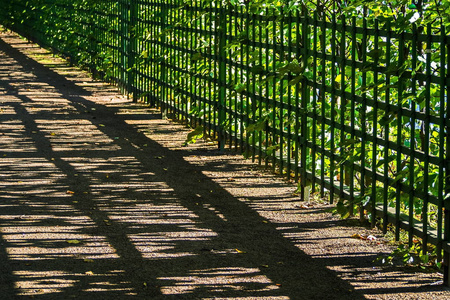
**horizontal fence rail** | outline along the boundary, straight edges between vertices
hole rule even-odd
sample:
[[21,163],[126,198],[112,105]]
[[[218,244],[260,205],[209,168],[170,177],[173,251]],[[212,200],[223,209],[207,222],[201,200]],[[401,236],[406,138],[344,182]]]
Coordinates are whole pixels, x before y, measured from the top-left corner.
[[[450,40],[445,27],[417,26],[413,24],[401,30],[388,20],[330,16],[304,10],[262,9],[257,10],[241,5],[220,5],[217,1],[142,0],[90,1],[37,0],[33,1],[0,1],[7,9],[0,12],[3,23],[24,35],[57,50],[76,62],[87,66],[96,74],[116,83],[134,99],[160,106],[165,113],[182,120],[195,128],[191,138],[205,134],[218,139],[221,147],[237,148],[260,163],[270,165],[282,175],[298,181],[303,199],[313,192],[326,193],[342,214],[360,214],[362,218],[368,216],[373,224],[380,219],[386,232],[388,224],[394,224],[398,240],[401,228],[408,233],[410,245],[415,235],[422,239],[423,254],[428,252],[427,244],[436,245],[438,255],[444,250],[447,267],[450,250],[449,149],[450,106],[448,101],[450,81]],[[448,283],[448,267],[444,280]]]

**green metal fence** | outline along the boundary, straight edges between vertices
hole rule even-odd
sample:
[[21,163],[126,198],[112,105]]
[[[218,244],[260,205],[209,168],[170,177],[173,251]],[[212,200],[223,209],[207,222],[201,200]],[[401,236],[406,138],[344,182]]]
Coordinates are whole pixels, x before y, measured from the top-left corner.
[[[243,5],[221,5],[216,1],[144,0],[92,1],[39,0],[34,2],[15,1],[3,15],[3,22],[21,33],[55,49],[117,84],[134,98],[162,107],[164,113],[185,121],[195,128],[195,132],[217,138],[221,147],[237,148],[260,163],[269,165],[281,174],[299,182],[302,198],[306,198],[311,192],[326,193],[342,214],[360,214],[362,218],[369,217],[373,225],[380,220],[386,232],[388,224],[394,224],[397,239],[402,229],[409,233],[409,243],[413,244],[413,235],[422,238],[423,253],[429,252],[428,244],[436,245],[438,256],[444,251],[444,264],[448,266],[450,249],[449,151],[450,147],[449,128],[450,40],[445,27],[436,28],[411,25],[400,30],[388,20],[333,16],[327,19],[323,14],[304,10],[264,7],[256,8]],[[443,278],[448,285],[448,267]]]

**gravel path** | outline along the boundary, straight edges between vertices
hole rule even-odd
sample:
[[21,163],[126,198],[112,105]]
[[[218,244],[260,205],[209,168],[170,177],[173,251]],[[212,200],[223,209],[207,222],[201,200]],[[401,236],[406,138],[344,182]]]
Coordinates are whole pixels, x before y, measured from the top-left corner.
[[[372,262],[379,254],[391,251],[383,241],[379,232],[356,226],[353,221],[342,221],[325,212],[329,206],[318,201],[307,207],[293,194],[294,186],[270,174],[234,153],[218,152],[215,145],[202,141],[188,147],[181,147],[189,129],[161,118],[159,112],[144,105],[132,103],[118,94],[115,88],[90,79],[88,75],[10,32],[2,32],[0,39],[0,299],[11,299],[295,299],[448,299],[450,292],[435,283],[442,279],[440,274],[409,271],[399,268],[386,268]],[[371,234],[380,238],[376,242],[352,238],[353,234]]]

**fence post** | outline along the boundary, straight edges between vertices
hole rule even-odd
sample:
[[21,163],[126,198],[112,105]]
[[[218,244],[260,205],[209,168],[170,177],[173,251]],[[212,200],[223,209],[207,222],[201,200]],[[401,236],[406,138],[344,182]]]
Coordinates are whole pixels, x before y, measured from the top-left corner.
[[[165,59],[161,59],[160,63],[161,68],[160,77],[161,90],[160,107],[162,118],[167,118],[167,109],[165,104],[166,98],[166,86],[167,81],[166,74],[166,63]],[[165,56],[166,45],[165,44],[167,40],[166,35],[165,29],[167,26],[166,21],[167,9],[165,1],[160,1],[161,9],[161,38],[160,36],[161,42],[161,58]]]
[[218,113],[218,146],[220,150],[223,150],[226,142],[225,140],[224,123],[226,119],[225,107],[226,107],[225,101],[226,95],[226,53],[225,49],[226,43],[226,28],[227,24],[226,20],[225,7],[220,3],[218,7],[219,11],[219,30],[218,35],[219,43],[219,52],[218,56],[219,64],[219,75],[218,82],[219,86]]
[[[450,287],[450,253],[446,247],[442,247],[444,248],[444,252],[443,275],[444,276],[443,280],[443,284],[448,287],[449,285]],[[443,244],[448,243],[450,239],[450,211],[446,208],[444,208],[444,239]],[[448,174],[449,173],[448,168],[449,163],[447,161],[447,169],[446,173]],[[447,181],[447,185],[448,187],[448,183]]]
[[91,59],[89,68],[94,77],[98,77],[98,62],[99,52],[97,47],[98,43],[97,38],[99,37],[98,30],[98,26],[97,28],[99,22],[98,13],[96,9],[96,3],[89,3],[89,13],[91,20],[88,24],[89,24],[89,31],[87,35],[89,46],[88,51],[90,54]]
[[127,79],[126,75],[127,67],[127,58],[126,53],[128,41],[128,33],[127,35],[128,27],[128,8],[126,4],[126,0],[119,0],[119,11],[120,41],[119,62],[120,68],[119,81],[119,85],[122,91],[122,92],[126,92],[127,86]]
[[[447,245],[450,241],[450,211],[445,204],[445,198],[444,201],[444,238],[443,243],[444,247],[442,247],[444,250],[444,265],[443,263],[444,271],[443,269],[444,275],[443,282],[446,287],[450,286],[450,253],[448,249]],[[450,193],[450,159],[449,155],[450,147],[450,128],[447,121],[445,124],[446,140],[446,148],[444,160],[445,164],[445,189],[441,192],[445,195]],[[441,106],[446,107],[446,111],[447,119],[450,114],[450,102],[448,98],[450,95],[450,83],[449,85],[450,77],[450,72],[447,70],[450,65],[450,45],[448,44],[442,47],[447,49],[447,66],[446,83],[445,87],[447,94],[445,100],[446,104]],[[441,72],[445,72],[443,67]]]
[[[308,147],[307,143],[309,136],[309,129],[307,124],[308,120],[308,103],[310,97],[308,81],[305,75],[301,81],[301,125],[300,132],[301,130],[300,145],[301,149],[300,168],[300,183],[301,187],[300,196],[301,201],[310,201],[310,191],[311,185],[307,177],[307,173]],[[303,67],[306,68],[308,63],[308,54],[311,46],[310,43],[310,36],[308,14],[305,7],[301,12],[301,17],[300,19],[302,28],[303,48],[301,51],[302,55]],[[299,21],[297,13],[297,23]]]
[[137,5],[138,5],[136,0],[129,0],[129,4],[128,8],[129,12],[128,17],[128,34],[129,42],[127,46],[127,54],[128,58],[127,71],[127,85],[128,93],[131,93],[133,101],[136,102],[137,100],[137,94],[136,71],[136,66],[135,66],[137,51],[137,9]]

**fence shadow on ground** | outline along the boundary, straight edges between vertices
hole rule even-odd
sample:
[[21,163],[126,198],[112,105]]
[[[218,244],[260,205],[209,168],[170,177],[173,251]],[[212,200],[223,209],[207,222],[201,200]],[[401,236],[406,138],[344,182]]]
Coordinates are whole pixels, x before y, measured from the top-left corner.
[[[127,103],[120,102],[108,104],[91,100],[93,96],[109,98],[110,88],[93,89],[94,82],[87,82],[78,74],[63,76],[56,72],[67,67],[63,64],[50,69],[19,51],[33,46],[17,39],[10,39],[16,43],[11,45],[1,40],[0,93],[3,111],[0,117],[2,137],[0,143],[2,159],[1,163],[0,262],[2,269],[0,288],[4,300],[32,296],[36,299],[62,299],[79,298],[90,299],[131,298],[154,299],[242,298],[255,299],[364,299],[364,295],[328,268],[332,260],[323,257],[311,258],[294,244],[305,242],[287,238],[276,228],[282,225],[269,223],[247,204],[234,197],[220,185],[204,174],[210,165],[194,166],[183,158],[194,154],[188,150],[171,151],[146,136],[141,130],[148,121],[159,117],[155,112],[143,114],[148,108],[134,108]],[[339,263],[355,263],[345,260],[345,253]],[[308,229],[297,223],[299,231]],[[262,203],[265,199],[252,199]],[[377,290],[364,292],[376,294]]]

